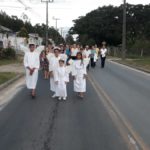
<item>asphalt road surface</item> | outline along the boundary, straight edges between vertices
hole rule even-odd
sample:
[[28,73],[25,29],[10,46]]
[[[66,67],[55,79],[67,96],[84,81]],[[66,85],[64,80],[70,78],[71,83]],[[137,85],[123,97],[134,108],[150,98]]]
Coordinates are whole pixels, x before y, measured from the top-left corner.
[[97,68],[93,70],[94,69],[90,69],[91,75],[97,83],[97,84],[101,86],[101,87],[110,98],[112,102],[118,109],[128,121],[131,127],[138,135],[145,144],[149,147],[148,149],[150,149],[150,117],[149,118],[150,112],[150,74],[142,73],[142,72],[127,68],[112,62],[108,61],[106,64],[106,68],[105,69],[101,69],[99,63],[97,64]]
[[[49,90],[49,82],[45,80],[40,75],[39,79],[37,93],[37,97],[35,101],[31,99],[26,88],[23,88],[1,112],[0,110],[0,150],[128,150],[128,145],[124,138],[123,138],[114,121],[110,116],[106,108],[102,103],[100,98],[89,81],[87,87],[87,92],[84,100],[78,98],[73,91],[72,82],[68,86],[68,98],[66,102],[62,101],[61,102],[56,99],[51,98],[52,93]],[[118,92],[118,106],[120,106],[121,101],[123,101],[122,97],[120,92],[124,93],[121,88],[123,86],[124,88],[129,84],[128,89],[130,86],[130,82],[122,79],[125,76],[122,72],[123,77],[116,75],[114,70],[113,72],[111,66],[105,70],[101,71],[98,67],[94,70],[94,74],[99,81],[103,81],[104,87],[110,90],[110,86],[120,86],[116,88],[117,93],[114,93],[115,88],[112,92],[116,97]],[[143,105],[147,108],[149,107],[148,97],[150,93],[146,93],[145,99],[140,102],[137,100],[141,105],[138,107],[142,107],[142,101],[146,101],[147,105]],[[118,77],[118,81],[119,82],[111,81],[110,83],[109,78],[111,76],[115,78],[116,81]],[[134,91],[140,88],[134,85],[130,88]],[[138,108],[131,103],[130,107],[136,108],[132,114],[134,114]],[[132,100],[127,98],[126,103],[128,104]],[[137,94],[141,92],[141,91],[145,93],[145,90],[141,89]],[[123,108],[123,111],[128,114],[125,110],[126,104]],[[125,85],[120,85],[118,82],[125,83]],[[101,79],[101,78],[103,73],[105,79]],[[142,83],[144,82],[140,81],[136,84]],[[144,114],[146,109],[144,108]],[[130,116],[134,118],[134,115]],[[137,116],[135,120],[139,117]],[[143,120],[145,118],[140,118]],[[121,100],[119,100],[121,96]]]

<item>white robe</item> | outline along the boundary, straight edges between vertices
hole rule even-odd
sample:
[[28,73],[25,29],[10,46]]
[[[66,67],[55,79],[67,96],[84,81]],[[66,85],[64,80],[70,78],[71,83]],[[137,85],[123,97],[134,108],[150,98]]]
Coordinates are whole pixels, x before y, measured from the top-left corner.
[[59,83],[57,84],[56,85],[56,90],[55,88],[56,92],[56,96],[59,97],[67,97],[67,95],[66,82],[69,82],[69,75],[66,67],[57,67],[59,68],[55,69],[54,74],[54,81]]
[[74,91],[77,92],[86,92],[86,78],[85,80],[84,75],[85,75],[87,74],[86,69],[86,64],[84,64],[84,60],[82,64],[81,60],[75,60],[73,64],[73,67],[72,74],[75,78],[74,83]]
[[[58,57],[52,56],[54,57],[50,57],[48,58],[49,64],[49,71],[52,72],[52,75],[57,67],[58,69],[60,57]],[[54,92],[56,92],[56,85],[54,81],[54,77],[50,77],[50,90]]]
[[[26,84],[28,89],[35,89],[37,84],[38,76],[38,72],[40,64],[39,55],[37,52],[26,52],[24,58],[24,64],[26,71]],[[36,68],[32,76],[31,77],[29,69],[26,68],[29,67],[32,69],[32,68]]]
[[67,55],[63,53],[64,54],[60,54],[60,58],[65,61],[65,65],[66,64],[68,56]]

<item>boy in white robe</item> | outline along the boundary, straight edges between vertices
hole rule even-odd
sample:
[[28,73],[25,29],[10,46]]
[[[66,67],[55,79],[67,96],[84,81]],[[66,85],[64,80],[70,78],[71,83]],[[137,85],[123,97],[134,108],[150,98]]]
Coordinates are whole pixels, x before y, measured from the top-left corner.
[[29,47],[30,51],[26,52],[24,58],[24,64],[26,71],[26,82],[27,88],[32,90],[31,95],[33,99],[35,96],[35,91],[37,83],[38,77],[38,72],[40,65],[40,60],[39,55],[36,51],[35,53],[35,46],[34,44],[30,44]]
[[49,64],[50,79],[50,90],[55,93],[54,94],[52,97],[55,98],[56,96],[56,85],[54,81],[54,73],[55,69],[57,69],[59,65],[60,55],[59,57],[60,51],[59,53],[59,48],[55,47],[57,48],[54,48],[54,55],[55,56],[51,57],[48,58]]
[[59,67],[55,69],[54,74],[54,79],[56,86],[56,97],[60,97],[57,99],[62,100],[60,99],[66,100],[67,96],[67,91],[66,86],[68,81],[69,83],[69,74],[65,65],[65,60],[62,59],[62,57],[59,61]]
[[73,66],[72,74],[74,81],[74,91],[78,93],[78,96],[82,98],[84,97],[84,93],[86,92],[86,75],[87,77],[86,66],[87,66],[84,62],[82,57],[82,53],[80,52],[78,52],[77,55],[77,60],[74,61]]

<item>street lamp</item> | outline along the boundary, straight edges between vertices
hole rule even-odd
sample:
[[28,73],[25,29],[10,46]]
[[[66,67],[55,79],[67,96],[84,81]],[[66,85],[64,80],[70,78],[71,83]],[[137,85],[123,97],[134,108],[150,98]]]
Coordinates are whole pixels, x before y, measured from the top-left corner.
[[126,56],[126,0],[124,0],[123,9],[123,25],[122,38],[122,59],[124,60]]
[[51,3],[55,1],[53,0],[41,0],[41,2],[45,2],[46,4],[46,31],[45,29],[46,35],[46,46],[48,46],[48,3]]

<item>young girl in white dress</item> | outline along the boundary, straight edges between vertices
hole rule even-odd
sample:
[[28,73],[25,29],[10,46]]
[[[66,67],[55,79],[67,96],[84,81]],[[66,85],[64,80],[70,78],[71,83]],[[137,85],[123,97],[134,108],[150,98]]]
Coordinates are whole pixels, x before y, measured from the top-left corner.
[[86,69],[87,65],[85,63],[83,59],[82,54],[83,53],[79,52],[77,54],[77,60],[74,61],[73,66],[72,73],[74,81],[74,91],[78,93],[78,96],[82,98],[84,97],[84,93],[86,92],[86,79],[87,73]]
[[56,89],[56,92],[55,90],[56,94],[56,98],[57,96],[59,100],[64,99],[62,100],[66,100],[67,96],[67,90],[66,86],[68,81],[69,83],[69,74],[65,65],[65,60],[61,59],[59,60],[59,64],[58,68],[55,69],[54,74],[54,79],[56,86],[55,85]]

